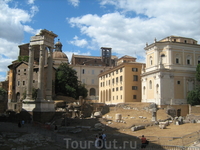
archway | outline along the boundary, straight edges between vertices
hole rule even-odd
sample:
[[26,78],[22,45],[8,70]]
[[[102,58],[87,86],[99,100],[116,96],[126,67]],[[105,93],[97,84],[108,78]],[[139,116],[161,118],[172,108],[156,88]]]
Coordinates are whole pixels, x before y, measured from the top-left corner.
[[16,102],[19,102],[20,98],[20,94],[21,93],[17,92],[16,97]]
[[90,96],[96,96],[96,90],[93,88],[91,88],[90,91]]

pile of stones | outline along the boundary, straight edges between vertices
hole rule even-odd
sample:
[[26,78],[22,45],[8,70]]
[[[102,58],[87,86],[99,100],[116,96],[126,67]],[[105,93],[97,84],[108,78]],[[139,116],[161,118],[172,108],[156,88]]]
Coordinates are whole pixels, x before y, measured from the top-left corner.
[[162,129],[166,129],[166,128],[169,124],[169,122],[159,122],[159,128]]

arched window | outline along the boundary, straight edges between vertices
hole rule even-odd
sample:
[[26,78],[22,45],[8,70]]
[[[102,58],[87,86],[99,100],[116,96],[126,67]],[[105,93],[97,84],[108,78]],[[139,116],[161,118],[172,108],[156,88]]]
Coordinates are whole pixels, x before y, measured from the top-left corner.
[[160,57],[161,61],[162,65],[164,63],[166,63],[166,59],[165,54],[161,54],[161,59]]
[[152,81],[150,79],[149,84],[149,89],[152,89]]
[[191,56],[189,54],[187,57],[186,63],[187,65],[191,65]]
[[91,88],[90,91],[90,96],[96,96],[96,92],[94,88]]
[[20,94],[21,93],[17,92],[16,97],[16,102],[19,102],[20,100]]
[[175,59],[176,64],[180,64],[180,58],[179,54],[176,54]]
[[109,101],[111,101],[111,89],[109,89]]
[[165,54],[162,54],[161,57],[165,57]]
[[149,61],[150,59],[150,65],[153,65],[153,59],[151,55]]

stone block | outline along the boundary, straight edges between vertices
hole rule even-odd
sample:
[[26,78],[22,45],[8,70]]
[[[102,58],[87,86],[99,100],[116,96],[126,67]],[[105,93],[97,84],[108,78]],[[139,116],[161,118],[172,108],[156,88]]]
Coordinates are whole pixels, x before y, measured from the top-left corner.
[[100,111],[94,113],[94,117],[102,117],[102,115]]
[[145,129],[145,126],[141,125],[137,126],[135,126],[131,128],[131,131],[135,131],[143,129]]
[[176,121],[176,125],[180,125],[180,122],[178,121]]

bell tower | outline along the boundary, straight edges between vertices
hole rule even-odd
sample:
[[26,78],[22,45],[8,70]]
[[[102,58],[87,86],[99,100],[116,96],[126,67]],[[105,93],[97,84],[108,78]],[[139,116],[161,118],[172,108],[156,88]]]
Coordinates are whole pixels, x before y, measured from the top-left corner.
[[111,52],[112,48],[102,47],[101,48],[102,51],[101,56],[101,61],[105,63],[107,67],[108,66],[111,66]]

